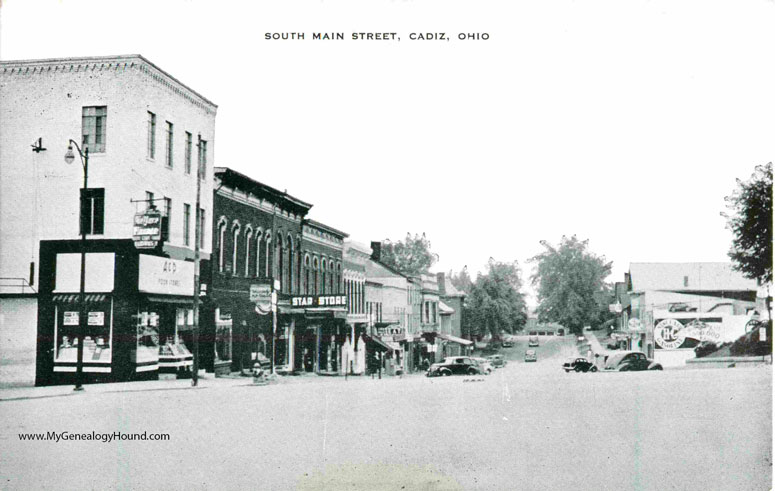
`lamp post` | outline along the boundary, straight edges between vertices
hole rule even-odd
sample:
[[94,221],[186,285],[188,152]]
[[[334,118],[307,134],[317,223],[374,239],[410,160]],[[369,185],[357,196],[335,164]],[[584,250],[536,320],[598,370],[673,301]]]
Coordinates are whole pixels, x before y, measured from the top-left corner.
[[73,150],[74,145],[80,157],[83,169],[83,185],[79,202],[80,204],[80,248],[81,259],[79,301],[80,305],[79,310],[79,315],[77,339],[77,358],[75,384],[74,390],[79,391],[83,390],[83,348],[84,332],[86,324],[85,287],[85,275],[86,267],[85,263],[86,249],[86,221],[84,200],[88,184],[88,156],[89,158],[88,146],[83,152],[76,142],[70,139],[67,151],[64,159],[69,166],[76,159]]

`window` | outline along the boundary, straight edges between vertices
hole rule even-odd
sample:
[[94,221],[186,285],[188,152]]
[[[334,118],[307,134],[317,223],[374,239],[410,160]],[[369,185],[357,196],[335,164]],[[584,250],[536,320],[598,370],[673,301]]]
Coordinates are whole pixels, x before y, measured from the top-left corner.
[[166,133],[166,147],[165,162],[168,167],[173,168],[173,123],[166,121],[167,128]]
[[684,287],[688,287],[689,285],[689,277],[685,275],[683,279]]
[[184,222],[183,227],[184,243],[185,247],[190,245],[190,230],[191,206],[188,204],[184,204]]
[[82,148],[90,153],[100,153],[105,152],[105,141],[107,110],[107,106],[97,106],[93,107],[83,107],[82,112]]
[[245,277],[250,277],[250,255],[251,251],[250,247],[252,238],[252,229],[248,228],[246,229],[245,246]]
[[82,234],[90,234],[97,235],[104,234],[104,188],[89,188],[85,189],[81,189],[81,204],[82,208],[81,213],[82,221],[80,225]]
[[192,145],[192,134],[189,132],[185,132],[186,137],[185,148],[185,174],[191,174],[191,167]]
[[161,235],[162,241],[166,242],[170,240],[170,225],[172,210],[172,202],[170,198],[164,197],[164,206],[162,220],[162,226]]
[[238,241],[240,229],[239,225],[235,225],[232,230],[233,241],[232,262],[232,266],[231,271],[234,276],[238,276],[238,270],[237,266],[238,258]]
[[199,169],[198,171],[200,179],[204,179],[206,175],[207,153],[207,141],[201,140],[200,136],[198,147],[198,161]]
[[204,249],[205,243],[205,210],[200,207],[199,214],[199,243],[200,241],[199,247]]
[[219,256],[218,258],[219,272],[224,272],[224,260],[225,238],[226,222],[220,222],[218,230],[218,252]]
[[148,126],[147,157],[150,159],[155,159],[155,141],[156,119],[156,115],[149,111],[148,114]]

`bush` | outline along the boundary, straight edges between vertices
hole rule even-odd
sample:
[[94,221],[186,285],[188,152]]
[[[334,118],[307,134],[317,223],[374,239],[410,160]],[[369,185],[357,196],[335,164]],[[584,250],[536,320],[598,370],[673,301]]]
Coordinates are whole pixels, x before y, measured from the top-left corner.
[[701,343],[693,349],[697,358],[701,358],[706,356],[718,350],[721,346],[715,343],[706,341]]

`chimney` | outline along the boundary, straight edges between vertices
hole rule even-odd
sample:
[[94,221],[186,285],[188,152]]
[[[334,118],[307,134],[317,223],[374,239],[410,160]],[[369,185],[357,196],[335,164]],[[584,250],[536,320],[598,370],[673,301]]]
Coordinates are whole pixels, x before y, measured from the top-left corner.
[[380,261],[381,259],[381,242],[377,241],[372,241],[371,243],[372,255],[372,259],[376,261]]
[[442,272],[438,272],[437,275],[437,280],[439,292],[443,295],[446,294],[445,283],[445,274]]

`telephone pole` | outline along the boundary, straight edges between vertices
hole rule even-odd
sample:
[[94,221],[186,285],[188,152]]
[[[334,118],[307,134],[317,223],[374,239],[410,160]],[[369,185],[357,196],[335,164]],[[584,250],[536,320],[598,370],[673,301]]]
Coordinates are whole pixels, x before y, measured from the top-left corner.
[[196,222],[195,227],[194,264],[193,321],[193,363],[192,386],[196,387],[198,385],[199,355],[199,295],[201,287],[200,270],[200,244],[203,231],[201,225],[202,220],[201,203],[201,183],[204,173],[202,169],[203,155],[201,141],[201,134],[199,134],[197,143],[198,153],[198,158],[196,176],[196,191],[195,218]]

